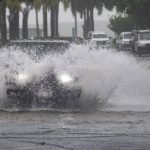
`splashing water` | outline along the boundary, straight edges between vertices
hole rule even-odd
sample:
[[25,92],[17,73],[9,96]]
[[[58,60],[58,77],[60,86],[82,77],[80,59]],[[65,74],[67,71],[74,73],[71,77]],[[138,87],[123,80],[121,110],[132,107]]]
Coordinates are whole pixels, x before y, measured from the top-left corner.
[[5,76],[14,72],[20,72],[22,71],[27,72],[32,75],[42,76],[50,69],[48,68],[54,67],[57,74],[65,71],[71,74],[80,78],[80,85],[82,89],[82,96],[81,101],[85,103],[89,103],[89,110],[92,103],[95,103],[94,99],[100,103],[98,104],[105,104],[101,109],[109,111],[111,110],[120,111],[150,111],[150,71],[147,67],[143,67],[143,65],[137,62],[136,58],[128,54],[119,53],[114,50],[109,50],[101,49],[97,50],[89,51],[87,46],[79,46],[73,45],[70,49],[63,54],[52,55],[50,53],[40,59],[34,59],[37,58],[32,56],[34,55],[29,55],[13,47],[9,50],[6,48],[1,49],[0,58],[0,66],[1,70],[0,75],[1,80],[0,87],[0,98],[3,100],[5,96]]

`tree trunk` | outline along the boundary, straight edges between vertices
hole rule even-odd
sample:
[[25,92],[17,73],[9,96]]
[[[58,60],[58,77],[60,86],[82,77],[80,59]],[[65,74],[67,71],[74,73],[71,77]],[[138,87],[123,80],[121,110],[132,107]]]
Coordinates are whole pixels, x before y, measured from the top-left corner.
[[87,38],[88,34],[90,31],[94,31],[94,9],[92,5],[92,1],[90,4],[89,2],[89,7],[87,7],[84,11],[84,21],[83,30],[83,34],[84,38]]
[[93,0],[90,0],[90,1],[89,5],[90,3],[89,7],[90,19],[90,31],[94,31],[94,11]]
[[83,32],[83,36],[86,40],[87,36],[87,15],[86,10],[85,8],[84,12],[83,16],[84,14],[84,19]]
[[7,30],[6,17],[6,4],[4,1],[1,5],[3,6],[1,6],[0,19],[0,28],[2,41],[6,41],[7,37]]
[[45,3],[43,3],[43,37],[46,38],[48,37],[47,22],[47,7]]
[[14,39],[12,40],[16,39],[19,39],[19,11],[18,10],[10,9],[9,22],[9,35],[10,39]]
[[90,30],[93,31],[94,31],[94,11],[92,7],[90,9]]
[[59,34],[59,20],[58,22],[59,18],[59,5],[58,3],[56,10],[56,35],[58,38]]
[[84,32],[83,30],[84,38],[88,39],[87,38],[89,30],[89,13],[87,7],[84,11],[84,23],[83,28]]
[[38,11],[39,10],[35,9],[36,15],[36,25],[37,37],[40,37],[39,24]]
[[87,35],[90,30],[90,15],[89,8],[87,8]]
[[23,31],[22,30],[23,35],[23,39],[28,39],[28,20],[29,12],[28,11],[24,11],[23,14],[23,20],[22,25],[23,25],[22,29]]
[[74,16],[75,20],[75,43],[77,43],[77,38],[78,34],[77,29],[78,31],[77,24],[77,10],[75,8],[75,18]]
[[55,23],[54,16],[54,10],[51,6],[51,37],[53,38],[55,36],[55,32],[54,29],[55,31],[55,26],[54,21]]
[[58,21],[59,5],[59,4],[56,5],[51,7],[51,36],[52,38],[57,37],[59,36],[59,32]]

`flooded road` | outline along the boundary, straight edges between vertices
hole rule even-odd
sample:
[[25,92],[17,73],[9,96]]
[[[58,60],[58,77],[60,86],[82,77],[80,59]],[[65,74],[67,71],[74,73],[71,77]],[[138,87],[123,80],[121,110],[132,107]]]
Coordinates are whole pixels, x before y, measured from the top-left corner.
[[15,112],[11,113],[5,112],[0,112],[0,149],[7,150],[22,150],[26,149],[30,150],[35,150],[39,149],[45,150],[49,149],[60,150],[99,150],[101,149],[106,150],[110,149],[117,150],[115,149],[126,150],[138,150],[144,149],[150,150],[150,144],[149,142],[150,138],[150,113],[134,112],[104,112],[84,113],[75,112],[77,113],[70,112],[66,113],[61,112],[19,112],[21,113]]
[[[33,106],[30,110],[22,111],[7,109],[3,109],[5,85],[5,79],[0,85],[0,97],[1,101],[0,122],[0,149],[5,150],[45,150],[49,149],[56,150],[109,150],[150,150],[150,99],[150,57],[148,56],[137,57],[129,53],[117,52],[114,50],[110,50],[88,51],[86,46],[74,46],[66,54],[54,56],[48,55],[39,61],[38,61],[19,51],[5,51],[0,54],[0,65],[3,70],[0,74],[1,79],[4,79],[5,75],[10,73],[11,69],[17,71],[24,70],[31,74],[41,75],[46,72],[49,67],[53,65],[58,73],[62,70],[68,71],[80,77],[80,85],[82,89],[82,93],[81,102],[84,107],[80,111],[75,109],[67,110],[38,109]],[[25,59],[20,60],[20,56]],[[10,70],[5,66],[9,66]]]

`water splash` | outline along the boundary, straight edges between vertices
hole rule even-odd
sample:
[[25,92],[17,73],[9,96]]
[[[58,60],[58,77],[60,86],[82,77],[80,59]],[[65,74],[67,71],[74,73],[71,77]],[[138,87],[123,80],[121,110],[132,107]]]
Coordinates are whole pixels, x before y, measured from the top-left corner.
[[99,102],[99,104],[105,104],[101,109],[109,111],[111,110],[120,111],[131,111],[135,110],[140,111],[150,111],[150,90],[150,73],[149,69],[138,62],[135,57],[129,54],[119,53],[114,50],[108,50],[102,49],[90,51],[87,46],[82,45],[78,46],[73,44],[70,49],[63,54],[48,54],[40,59],[36,59],[34,53],[30,55],[23,52],[19,49],[13,48],[9,49],[5,48],[1,49],[0,58],[0,67],[2,71],[0,73],[1,82],[0,87],[0,96],[2,100],[5,95],[5,76],[14,72],[18,72],[23,71],[27,72],[38,77],[45,75],[52,66],[58,74],[62,72],[67,72],[71,74],[80,78],[80,84],[82,88],[82,94],[81,102],[89,104],[88,109],[92,108],[91,104]]

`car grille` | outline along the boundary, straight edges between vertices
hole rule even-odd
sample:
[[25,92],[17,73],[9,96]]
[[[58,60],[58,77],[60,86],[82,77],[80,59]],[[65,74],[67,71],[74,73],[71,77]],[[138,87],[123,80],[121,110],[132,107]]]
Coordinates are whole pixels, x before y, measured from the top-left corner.
[[150,44],[146,44],[146,48],[149,48],[150,50]]
[[100,45],[106,45],[106,41],[99,41],[95,44]]

